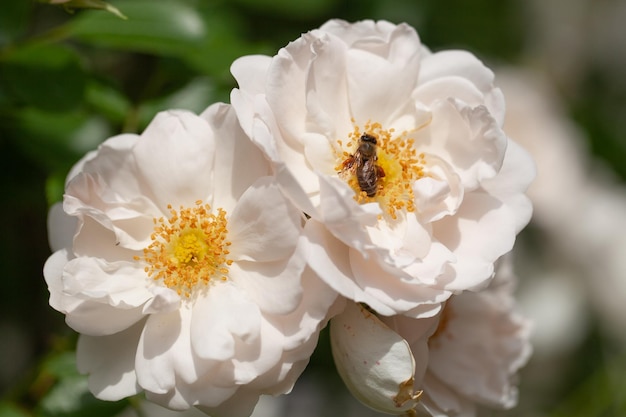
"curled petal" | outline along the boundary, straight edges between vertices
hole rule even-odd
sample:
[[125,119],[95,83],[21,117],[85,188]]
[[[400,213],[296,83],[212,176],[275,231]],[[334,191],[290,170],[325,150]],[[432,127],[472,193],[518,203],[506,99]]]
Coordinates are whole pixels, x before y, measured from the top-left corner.
[[536,167],[529,153],[513,140],[509,140],[502,167],[497,176],[493,178],[485,180],[481,185],[485,190],[501,199],[514,217],[516,221],[516,231],[519,232],[527,225],[530,220],[532,212],[532,205],[529,198],[520,192],[526,190],[536,176]]
[[[439,93],[439,97],[452,96],[458,96],[470,105],[485,103],[489,111],[493,115],[500,126],[503,124],[505,108],[503,95],[500,89],[494,88],[494,73],[472,54],[466,51],[456,50],[442,51],[425,56],[421,63],[419,78],[422,85],[428,86],[432,82],[442,81],[444,83],[462,80],[468,86],[467,90],[456,85],[452,88],[442,88]],[[480,92],[480,97],[474,92]],[[471,98],[480,99],[475,101]]]
[[80,257],[72,260],[65,266],[64,285],[64,290],[66,294],[105,303],[111,306],[126,309],[137,307],[141,305],[151,298],[151,294],[146,287],[147,277],[140,265],[128,262],[107,262],[96,258]]
[[80,304],[80,300],[78,300],[65,294],[63,290],[63,277],[65,265],[73,258],[66,249],[62,249],[53,253],[45,262],[43,270],[44,277],[50,293],[49,304],[55,309],[61,312],[66,313],[73,310]]
[[451,166],[441,159],[432,155],[428,155],[428,169],[429,175],[414,182],[413,187],[416,202],[416,206],[420,208],[417,215],[422,223],[426,224],[434,222],[446,216],[454,215],[463,201],[464,189],[461,183],[461,178],[456,174]]
[[332,352],[338,372],[353,395],[366,405],[378,411],[398,415],[403,414],[417,405],[421,392],[414,389],[415,360],[408,343],[378,319],[375,315],[358,304],[348,303],[343,313],[331,320],[330,328]]

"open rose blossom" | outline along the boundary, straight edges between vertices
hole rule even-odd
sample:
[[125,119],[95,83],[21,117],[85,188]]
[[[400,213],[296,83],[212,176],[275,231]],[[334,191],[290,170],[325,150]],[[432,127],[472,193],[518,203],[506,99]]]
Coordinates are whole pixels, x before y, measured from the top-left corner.
[[77,349],[78,368],[89,375],[89,389],[100,399],[115,400],[144,391],[148,399],[173,409],[185,409],[194,406],[214,416],[249,416],[261,394],[278,394],[288,392],[308,361],[335,294],[307,268],[301,239],[303,216],[282,195],[261,152],[244,136],[229,105],[215,104],[199,116],[182,110],[159,113],[142,135],[125,134],[111,138],[77,164],[68,177],[62,208],[59,204],[51,210],[49,223],[51,246],[56,250],[44,267],[52,307],[65,314],[67,323],[81,334]]
[[512,295],[516,279],[511,270],[510,257],[499,261],[496,276],[488,288],[478,292],[467,291],[451,297],[438,315],[428,318],[416,319],[405,316],[378,317],[357,304],[349,304],[343,312],[331,321],[333,355],[340,374],[355,397],[374,409],[391,414],[413,415],[412,410],[424,410],[433,417],[458,416],[475,416],[478,405],[507,410],[517,404],[517,372],[527,361],[532,350],[529,341],[530,323],[518,313]]
[[230,68],[240,86],[230,96],[243,129],[270,159],[281,188],[301,210],[311,217],[304,230],[311,250],[311,266],[328,284],[345,297],[365,304],[382,315],[403,314],[413,318],[433,316],[453,293],[484,287],[494,274],[494,262],[512,248],[517,233],[528,223],[532,208],[524,193],[534,174],[534,165],[526,152],[503,133],[504,100],[500,90],[494,86],[494,74],[469,52],[454,50],[433,53],[423,46],[414,29],[405,24],[395,25],[388,22],[361,21],[353,24],[333,19],[282,48],[276,56],[249,56],[238,59]]

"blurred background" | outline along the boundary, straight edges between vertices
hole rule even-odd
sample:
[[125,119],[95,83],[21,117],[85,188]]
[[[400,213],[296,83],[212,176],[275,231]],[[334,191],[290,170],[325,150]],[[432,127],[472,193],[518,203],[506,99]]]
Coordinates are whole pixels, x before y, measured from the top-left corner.
[[[140,132],[159,109],[183,108],[199,112],[215,101],[229,101],[229,92],[235,85],[229,71],[230,62],[242,55],[257,53],[274,55],[279,48],[333,17],[352,21],[368,18],[410,23],[431,50],[458,48],[470,50],[496,72],[496,83],[504,90],[507,101],[506,133],[527,148],[537,160],[538,176],[529,193],[535,205],[535,218],[520,236],[515,252],[520,310],[535,321],[533,358],[521,373],[519,407],[508,411],[482,410],[481,416],[552,417],[626,417],[626,98],[626,3],[622,0],[424,0],[111,0],[128,20],[103,11],[81,10],[70,13],[61,7],[27,0],[3,0],[0,12],[0,218],[4,219],[0,242],[0,416],[158,416],[160,412],[136,399],[104,404],[87,393],[85,378],[75,372],[73,354],[76,336],[64,323],[62,315],[51,309],[41,267],[49,255],[45,222],[49,206],[62,198],[64,177],[73,163],[105,139],[120,132]],[[257,416],[377,416],[351,399],[335,374],[325,332],[311,363],[291,395],[276,402],[262,401]]]

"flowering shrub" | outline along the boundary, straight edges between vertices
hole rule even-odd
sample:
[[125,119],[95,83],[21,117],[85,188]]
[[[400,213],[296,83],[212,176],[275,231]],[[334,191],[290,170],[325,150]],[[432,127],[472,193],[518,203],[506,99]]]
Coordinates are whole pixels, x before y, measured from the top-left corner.
[[[276,56],[245,56],[234,62],[231,70],[240,86],[231,93],[232,105],[214,104],[200,116],[178,110],[159,114],[142,135],[121,135],[110,139],[80,161],[69,174],[63,205],[51,209],[50,228],[53,253],[43,271],[51,293],[50,305],[67,315],[67,323],[81,334],[77,351],[79,370],[90,374],[90,389],[100,398],[114,400],[145,391],[148,399],[176,410],[196,407],[215,416],[249,416],[260,395],[288,393],[308,361],[322,327],[332,318],[331,342],[338,371],[355,396],[374,409],[393,414],[413,414],[417,408],[438,415],[473,412],[474,403],[511,407],[516,400],[511,377],[528,356],[526,324],[512,313],[511,295],[494,280],[496,262],[512,248],[516,235],[530,219],[531,207],[524,193],[535,172],[529,156],[503,132],[504,100],[491,72],[471,53],[460,51],[429,52],[409,25],[367,21],[352,24],[333,19],[281,49]],[[472,363],[462,348],[474,349],[489,342],[497,352]],[[479,384],[465,382],[483,376]]]

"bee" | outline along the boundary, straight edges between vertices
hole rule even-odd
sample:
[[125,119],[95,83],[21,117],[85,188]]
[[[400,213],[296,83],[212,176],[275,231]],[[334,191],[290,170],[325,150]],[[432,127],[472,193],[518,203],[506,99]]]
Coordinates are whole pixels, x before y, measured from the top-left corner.
[[354,170],[357,181],[361,191],[365,192],[368,197],[374,197],[378,190],[378,185],[379,179],[385,176],[384,170],[376,163],[378,159],[376,152],[377,148],[377,139],[372,135],[365,133],[360,137],[358,147],[355,153],[343,162],[343,170]]

